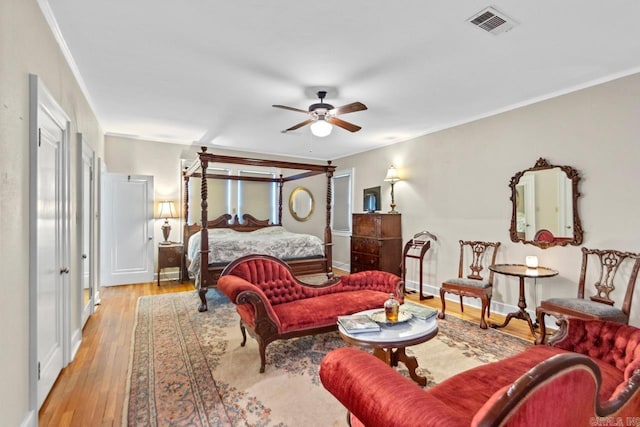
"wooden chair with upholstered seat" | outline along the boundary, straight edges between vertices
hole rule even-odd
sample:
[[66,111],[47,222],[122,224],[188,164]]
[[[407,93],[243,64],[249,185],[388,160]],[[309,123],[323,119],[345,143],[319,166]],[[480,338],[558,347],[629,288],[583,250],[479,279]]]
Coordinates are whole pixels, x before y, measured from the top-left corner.
[[[444,281],[440,289],[440,293],[442,309],[438,316],[442,320],[445,316],[446,303],[444,295],[448,292],[459,295],[461,311],[464,311],[463,300],[463,296],[478,298],[481,300],[481,313],[480,328],[485,329],[488,327],[484,316],[490,317],[490,305],[492,296],[493,272],[488,270],[488,266],[495,263],[498,248],[502,244],[498,242],[467,241],[460,240],[460,257],[459,262],[458,277]],[[469,263],[469,257],[471,262],[468,266],[470,273],[464,277],[465,267],[465,258]],[[485,275],[481,272],[486,268],[487,274]]]
[[[536,310],[537,319],[540,327],[540,333],[535,344],[543,344],[546,340],[546,326],[543,320],[547,314],[559,319],[573,317],[588,320],[593,319],[611,321],[627,324],[629,320],[629,314],[637,276],[640,269],[640,254],[613,250],[589,249],[582,247],[582,263],[579,281],[577,298],[553,298],[542,301]],[[620,308],[614,306],[615,302],[611,299],[610,295],[615,288],[614,280],[621,267],[628,278],[623,300]],[[599,273],[595,282],[596,294],[585,300],[585,286],[587,279],[587,265],[595,263],[596,259],[599,266]],[[589,260],[594,260],[590,264]]]

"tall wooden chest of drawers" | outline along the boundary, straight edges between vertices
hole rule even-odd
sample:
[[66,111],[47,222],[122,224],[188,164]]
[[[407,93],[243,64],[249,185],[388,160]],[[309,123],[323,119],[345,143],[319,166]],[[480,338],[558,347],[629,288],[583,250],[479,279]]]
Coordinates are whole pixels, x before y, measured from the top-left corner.
[[351,238],[351,273],[367,270],[378,270],[390,272],[399,276],[401,275],[402,248],[401,214],[364,213],[362,214],[353,214],[352,221],[353,230]]

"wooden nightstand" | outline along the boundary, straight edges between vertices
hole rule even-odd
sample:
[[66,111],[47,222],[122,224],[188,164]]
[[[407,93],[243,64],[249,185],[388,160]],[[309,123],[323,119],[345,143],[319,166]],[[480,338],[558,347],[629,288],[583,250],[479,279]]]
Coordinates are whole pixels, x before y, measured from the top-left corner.
[[181,283],[183,280],[183,245],[178,243],[172,243],[168,244],[158,244],[158,262],[157,285],[160,286],[160,273],[163,268],[179,268],[179,278]]

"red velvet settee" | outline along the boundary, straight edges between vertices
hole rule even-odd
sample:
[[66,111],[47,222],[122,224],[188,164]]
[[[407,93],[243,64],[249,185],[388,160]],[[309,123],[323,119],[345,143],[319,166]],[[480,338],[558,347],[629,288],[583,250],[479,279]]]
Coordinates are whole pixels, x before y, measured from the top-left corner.
[[217,283],[217,288],[234,303],[240,316],[240,328],[243,336],[242,347],[246,342],[246,328],[258,342],[261,361],[260,373],[264,372],[266,363],[266,346],[276,339],[283,339],[332,331],[337,329],[337,317],[383,306],[390,294],[394,294],[398,301],[403,303],[403,283],[400,277],[390,273],[379,271],[364,271],[336,278],[318,286],[302,283],[294,277],[288,265],[277,258],[267,255],[248,255],[233,261],[223,271]]
[[[468,370],[454,376],[431,388],[424,390],[370,354],[353,348],[343,348],[332,351],[323,359],[320,370],[322,384],[350,411],[351,426],[422,426],[552,426],[635,425],[640,421],[640,329],[619,323],[570,319],[563,334],[547,345],[532,346],[516,356]],[[620,424],[600,424],[609,421]]]

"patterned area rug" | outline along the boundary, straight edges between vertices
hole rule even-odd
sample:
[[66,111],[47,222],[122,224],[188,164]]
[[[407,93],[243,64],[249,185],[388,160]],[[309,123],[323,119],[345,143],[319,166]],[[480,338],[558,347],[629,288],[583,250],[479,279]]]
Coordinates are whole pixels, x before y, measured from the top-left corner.
[[[245,347],[240,347],[241,335],[238,324],[239,319],[232,304],[215,290],[208,290],[209,312],[199,313],[196,308],[199,301],[196,292],[190,292],[142,297],[138,301],[136,324],[134,328],[127,393],[123,423],[132,426],[298,426],[303,425],[344,426],[346,410],[321,385],[318,374],[320,361],[328,351],[345,345],[336,332],[275,342],[267,346],[267,365],[265,374],[259,374],[259,356],[256,341],[249,337]],[[418,373],[427,377],[429,387],[457,373],[475,366],[507,357],[523,350],[530,343],[491,329],[481,330],[474,324],[448,315],[446,320],[439,320],[439,334],[433,339],[420,345],[408,348],[406,352],[417,356],[419,363]],[[408,377],[408,372],[401,364],[400,371]]]

